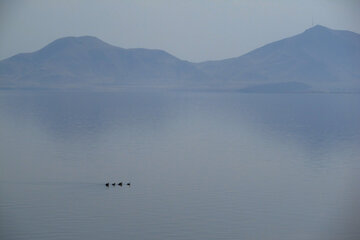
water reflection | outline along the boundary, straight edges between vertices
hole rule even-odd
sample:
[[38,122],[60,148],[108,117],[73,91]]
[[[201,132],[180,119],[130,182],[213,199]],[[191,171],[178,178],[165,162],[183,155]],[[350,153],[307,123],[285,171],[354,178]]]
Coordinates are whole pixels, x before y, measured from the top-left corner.
[[78,131],[91,132],[102,132],[115,127],[120,127],[127,129],[134,127],[149,128],[156,128],[184,115],[197,115],[201,114],[205,117],[218,118],[219,121],[227,121],[234,125],[239,125],[239,121],[245,121],[255,124],[262,130],[278,131],[281,135],[306,138],[303,142],[319,143],[332,140],[336,141],[339,136],[345,140],[351,138],[356,140],[360,131],[360,127],[357,123],[360,119],[360,112],[353,110],[360,107],[359,95],[292,94],[258,94],[182,93],[155,92],[91,93],[76,92],[64,93],[55,92],[50,93],[31,93],[23,94],[2,95],[1,104],[2,110],[19,118],[29,119],[37,121],[53,135],[69,134],[69,138]]
[[164,100],[164,96],[158,93],[93,93],[72,92],[64,93],[55,92],[51,93],[30,93],[24,95],[20,95],[3,97],[2,102],[2,109],[18,118],[22,118],[28,120],[36,121],[51,134],[57,137],[63,137],[69,140],[77,135],[85,137],[88,133],[101,134],[115,128],[119,127],[125,130],[138,127],[143,128],[155,128],[164,123],[170,118],[175,118],[173,108],[177,106],[174,102],[170,103]]
[[[254,95],[226,93],[174,93],[164,92],[132,93],[51,93],[1,94],[0,99],[0,123],[1,191],[7,195],[0,202],[3,215],[17,223],[9,223],[0,232],[19,239],[65,239],[112,239],[116,236],[127,239],[330,239],[329,235],[337,233],[341,239],[357,239],[351,237],[359,236],[355,226],[346,231],[350,205],[353,209],[359,209],[357,204],[350,204],[359,191],[353,182],[358,176],[354,169],[358,169],[360,134],[360,97],[356,95]],[[116,182],[121,181],[132,181],[132,188],[105,188],[104,182]],[[32,224],[24,224],[33,216]]]

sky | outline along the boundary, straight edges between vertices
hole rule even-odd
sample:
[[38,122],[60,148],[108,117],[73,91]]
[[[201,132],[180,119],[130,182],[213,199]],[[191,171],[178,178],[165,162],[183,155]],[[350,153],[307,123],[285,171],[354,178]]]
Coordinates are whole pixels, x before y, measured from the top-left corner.
[[360,33],[360,0],[305,0],[297,1],[279,0],[275,1],[265,0],[156,0],[91,0],[65,1],[33,0],[0,0],[0,59],[4,59],[19,53],[36,51],[58,38],[69,36],[81,36],[86,35],[95,36],[113,45],[125,48],[139,48],[162,49],[181,59],[196,62],[222,59],[239,56],[268,43],[298,34],[314,25],[319,24],[334,29],[348,30]]

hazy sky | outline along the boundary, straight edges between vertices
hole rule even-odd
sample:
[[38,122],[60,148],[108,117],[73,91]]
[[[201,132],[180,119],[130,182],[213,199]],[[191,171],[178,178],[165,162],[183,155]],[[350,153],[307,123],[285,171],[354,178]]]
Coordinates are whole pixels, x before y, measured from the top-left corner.
[[319,24],[336,29],[345,29],[360,33],[360,1],[350,0],[304,0],[298,1],[280,0],[276,1],[244,0],[181,0],[177,1],[167,0],[89,0],[67,1],[33,0],[0,0],[0,60],[21,52],[29,52],[37,50],[59,37],[71,36],[92,35],[114,45],[126,48],[134,48],[138,47],[162,49],[182,59],[196,62],[206,60],[220,59],[238,56],[270,42],[300,33],[312,26],[312,17],[315,24]]

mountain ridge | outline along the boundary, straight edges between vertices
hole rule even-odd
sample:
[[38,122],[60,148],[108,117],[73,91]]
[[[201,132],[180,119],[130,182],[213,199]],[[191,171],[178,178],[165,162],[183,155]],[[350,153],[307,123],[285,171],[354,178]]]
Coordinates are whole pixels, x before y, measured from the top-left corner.
[[[157,86],[166,85],[170,85],[179,86],[184,84],[191,84],[192,81],[199,81],[206,78],[203,73],[190,63],[179,59],[162,50],[145,49],[141,48],[131,49],[125,49],[108,44],[95,37],[85,36],[81,37],[67,37],[58,39],[52,42],[41,49],[32,53],[19,54],[4,60],[0,62],[0,75],[2,80],[7,77],[13,82],[31,87],[32,86],[44,86],[55,87],[70,86],[80,87],[85,85],[104,86],[147,85],[155,82]],[[82,79],[87,79],[89,84],[84,83]]]
[[355,88],[360,89],[359,83],[360,77],[359,65],[360,55],[360,35],[349,31],[339,30],[334,30],[318,25],[314,27],[306,30],[302,33],[294,36],[279,40],[263,46],[238,57],[221,60],[199,63],[197,66],[203,71],[214,76],[229,85],[235,85],[239,82],[247,84],[262,84],[274,82],[302,82],[314,86],[315,90],[325,89],[323,82],[328,83],[331,89],[332,83],[343,81],[345,88],[355,82]]
[[[360,34],[344,30],[333,30],[323,26],[317,25],[299,34],[270,43],[240,56],[227,59],[194,63],[182,60],[162,50],[156,49],[134,48],[126,49],[109,44],[93,36],[66,37],[55,40],[39,50],[31,53],[21,53],[0,61],[0,88],[89,88],[146,87],[167,88],[256,89],[269,89],[269,84],[274,84],[275,89],[283,90],[284,86],[291,86],[291,91],[294,91],[294,86],[303,86],[299,84],[286,84],[291,82],[304,84],[309,87],[307,91],[360,91]],[[264,87],[253,87],[263,85]]]

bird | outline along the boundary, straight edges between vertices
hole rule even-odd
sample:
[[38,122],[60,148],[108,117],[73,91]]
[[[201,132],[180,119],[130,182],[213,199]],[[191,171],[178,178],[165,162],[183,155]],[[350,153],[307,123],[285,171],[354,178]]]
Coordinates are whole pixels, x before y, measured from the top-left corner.
[[116,184],[117,183],[112,183],[112,186],[115,186]]
[[109,183],[104,184],[107,186],[105,187],[109,187]]
[[121,182],[117,184],[120,186],[122,186],[124,184]]
[[130,186],[131,185],[129,181],[126,185],[130,187]]

